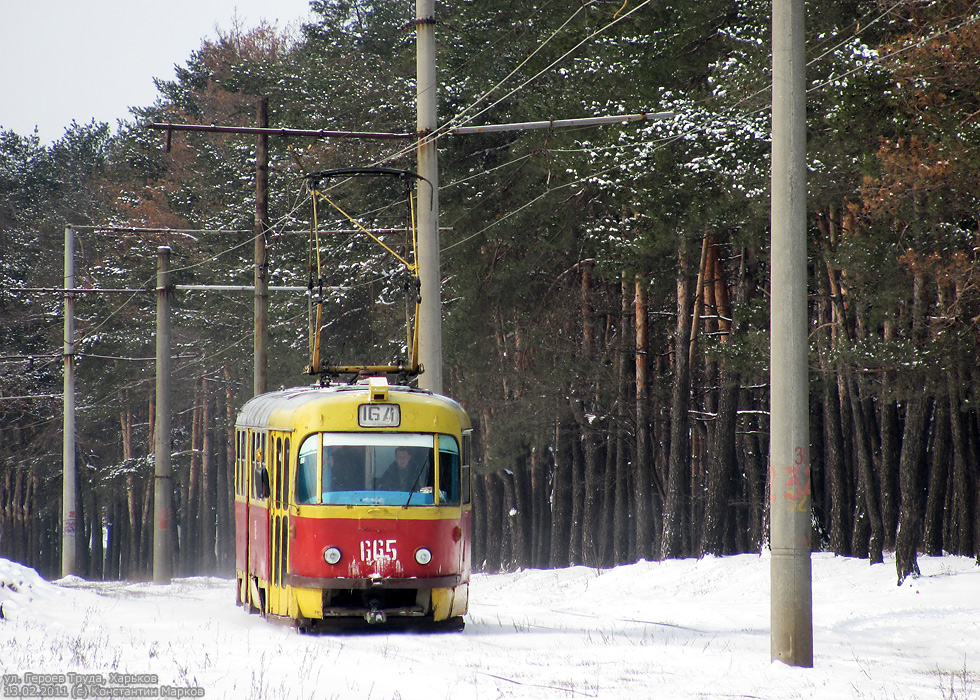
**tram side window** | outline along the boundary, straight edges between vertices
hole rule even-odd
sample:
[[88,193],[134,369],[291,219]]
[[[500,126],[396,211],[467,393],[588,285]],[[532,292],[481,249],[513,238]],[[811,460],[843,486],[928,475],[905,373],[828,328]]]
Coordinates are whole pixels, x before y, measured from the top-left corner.
[[462,454],[461,459],[462,463],[461,470],[461,481],[462,501],[465,505],[471,502],[471,482],[470,469],[472,450],[472,432],[465,432],[463,435]]
[[283,447],[281,438],[276,438],[275,442],[276,448],[276,454],[274,467],[275,489],[275,500],[277,504],[282,504],[284,492],[283,483]]
[[234,465],[235,469],[234,474],[234,486],[236,495],[242,495],[241,463],[243,458],[243,455],[241,439],[242,434],[241,431],[237,431],[235,437],[235,461]]
[[297,504],[308,504],[318,502],[317,476],[317,450],[319,439],[319,435],[311,435],[304,440],[299,449],[295,489],[295,496]]
[[263,433],[253,433],[252,454],[252,472],[253,498],[258,499],[266,499],[271,495],[269,474],[266,459],[266,435]]
[[237,493],[244,496],[245,494],[244,490],[243,465],[245,460],[244,437],[244,431],[238,432],[236,463],[236,478],[238,490]]
[[460,500],[460,453],[458,444],[453,437],[446,435],[439,435],[439,477],[440,503],[447,505],[458,505]]
[[238,433],[237,454],[237,458],[236,462],[237,470],[237,493],[241,496],[248,497],[247,484],[247,462],[248,458],[247,439],[247,433],[244,429]]
[[288,437],[284,440],[283,463],[283,500],[288,502],[289,498],[290,470],[290,440]]
[[258,498],[259,484],[260,483],[258,469],[259,462],[258,449],[258,434],[253,431],[248,446],[249,453],[248,462],[245,469],[251,469],[251,498]]

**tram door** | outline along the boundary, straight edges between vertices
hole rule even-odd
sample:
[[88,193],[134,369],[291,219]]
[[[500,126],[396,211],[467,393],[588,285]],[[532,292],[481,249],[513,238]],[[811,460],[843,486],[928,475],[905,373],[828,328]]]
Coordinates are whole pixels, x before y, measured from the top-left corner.
[[290,474],[290,436],[279,433],[270,433],[270,480],[271,484],[269,530],[270,582],[268,612],[279,615],[288,615],[288,595],[284,579],[287,572],[288,538],[289,519],[288,515]]
[[249,467],[248,452],[248,431],[239,428],[236,432],[235,487],[235,527],[236,569],[241,572],[242,576],[239,580],[238,601],[245,604],[249,599],[249,579],[250,575],[249,542],[248,531],[249,527],[248,508],[250,497]]
[[247,527],[246,556],[247,554],[250,599],[253,607],[261,609],[267,605],[267,599],[263,596],[262,589],[269,577],[268,558],[269,543],[267,538],[269,490],[267,433],[249,427],[247,434],[245,470],[242,481],[247,487],[245,520]]

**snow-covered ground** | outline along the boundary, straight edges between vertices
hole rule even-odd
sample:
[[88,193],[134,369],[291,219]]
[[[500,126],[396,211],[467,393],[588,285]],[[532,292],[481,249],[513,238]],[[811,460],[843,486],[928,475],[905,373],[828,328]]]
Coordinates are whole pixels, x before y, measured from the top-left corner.
[[50,584],[28,569],[0,559],[0,667],[4,675],[0,696],[17,697],[24,685],[38,681],[72,697],[105,697],[108,686],[125,687],[130,696],[345,699],[652,698],[757,698],[980,699],[980,569],[971,558],[919,558],[923,576],[896,587],[894,560],[878,566],[825,554],[813,554],[814,669],[792,668],[769,660],[769,555],[751,555],[643,563],[606,570],[576,568],[475,576],[471,588],[471,606],[464,632],[436,634],[386,633],[309,636],[269,623],[234,606],[233,582],[214,578],[178,579],[168,586],[149,583],[91,583],[72,577]]

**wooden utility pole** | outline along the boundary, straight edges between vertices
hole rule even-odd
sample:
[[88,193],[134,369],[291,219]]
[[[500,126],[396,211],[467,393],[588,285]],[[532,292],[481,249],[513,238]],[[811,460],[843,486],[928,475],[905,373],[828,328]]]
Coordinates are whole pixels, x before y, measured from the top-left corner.
[[419,355],[424,372],[419,378],[419,387],[442,394],[443,386],[441,303],[441,269],[440,260],[438,163],[436,139],[437,121],[437,96],[435,42],[435,0],[416,0],[417,68],[417,101],[418,173],[421,177],[417,184],[418,256],[421,290],[421,303],[418,320],[420,343]]
[[813,666],[811,557],[810,553],[811,526],[807,348],[808,344],[806,241],[806,161],[804,0],[774,0],[772,12],[772,47],[773,78],[772,95],[771,274],[770,486],[771,550],[771,658],[795,667]]
[[[260,132],[257,136],[256,159],[256,192],[255,215],[254,266],[254,315],[253,392],[255,396],[267,391],[268,304],[268,252],[267,243],[269,223],[268,210],[268,133]],[[261,97],[258,103],[257,126],[261,129],[268,128],[268,101],[266,97]]]
[[173,496],[171,450],[170,386],[171,378],[170,247],[160,245],[158,249],[157,268],[156,370],[156,387],[154,445],[155,464],[154,493],[153,579],[156,583],[169,583],[172,575],[173,539]]
[[75,355],[74,332],[74,297],[71,291],[74,287],[74,229],[68,225],[65,230],[64,290],[65,317],[64,321],[63,432],[62,557],[62,577],[76,574],[76,471],[75,448],[75,384],[74,377]]

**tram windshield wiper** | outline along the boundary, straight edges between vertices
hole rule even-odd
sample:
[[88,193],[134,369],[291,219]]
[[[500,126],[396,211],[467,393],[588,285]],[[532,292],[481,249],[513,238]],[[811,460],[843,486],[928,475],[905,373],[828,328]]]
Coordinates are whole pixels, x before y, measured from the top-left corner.
[[403,507],[409,507],[412,497],[416,492],[419,485],[419,481],[426,469],[426,468],[430,461],[431,453],[426,458],[420,467],[420,468],[413,483],[407,500]]

